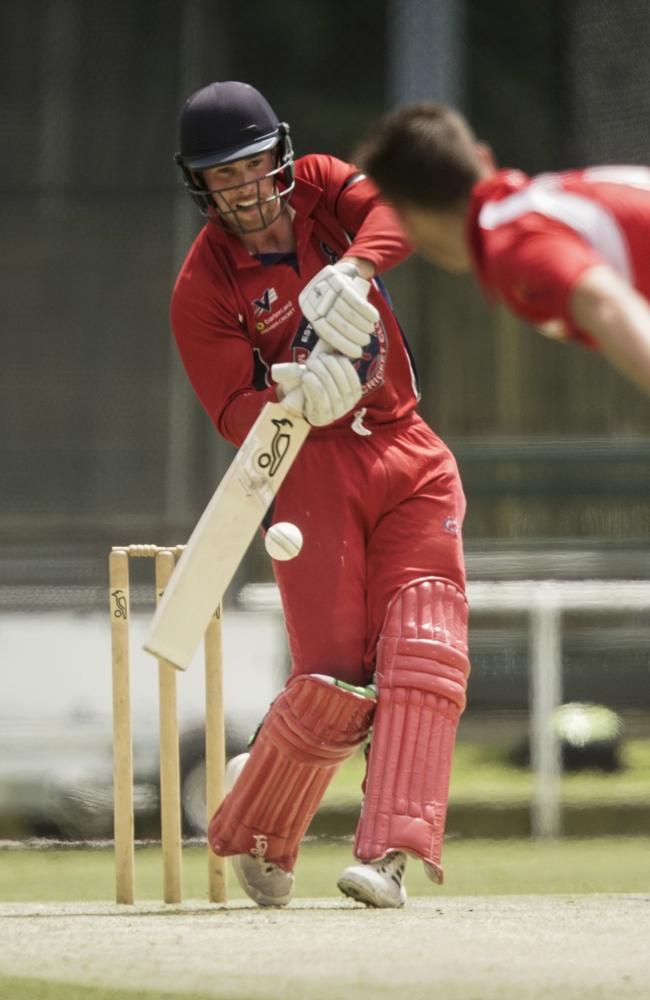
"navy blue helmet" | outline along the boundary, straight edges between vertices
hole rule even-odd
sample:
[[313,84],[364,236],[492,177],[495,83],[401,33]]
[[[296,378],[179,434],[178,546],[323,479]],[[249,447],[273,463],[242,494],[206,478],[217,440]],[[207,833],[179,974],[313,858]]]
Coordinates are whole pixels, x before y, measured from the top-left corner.
[[[184,104],[180,121],[180,150],[174,157],[181,170],[186,187],[202,213],[210,218],[227,217],[228,224],[237,229],[236,210],[229,210],[222,199],[216,204],[200,173],[204,169],[251,157],[270,150],[276,150],[274,169],[257,180],[257,198],[261,224],[258,228],[266,228],[262,207],[266,204],[287,198],[294,186],[293,151],[289,135],[289,126],[281,121],[261,93],[248,84],[234,81],[212,83],[195,92]],[[274,178],[274,195],[263,199],[259,183],[268,178]],[[220,193],[233,188],[220,188]]]

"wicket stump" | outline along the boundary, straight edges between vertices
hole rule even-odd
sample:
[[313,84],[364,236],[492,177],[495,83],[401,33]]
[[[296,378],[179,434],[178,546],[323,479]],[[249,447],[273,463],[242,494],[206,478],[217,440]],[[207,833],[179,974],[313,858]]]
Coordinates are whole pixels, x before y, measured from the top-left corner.
[[[133,778],[133,739],[130,698],[129,622],[130,618],[129,583],[129,558],[154,558],[156,601],[160,600],[173,571],[176,557],[182,552],[183,546],[130,545],[111,549],[109,560],[113,700],[114,824],[116,902],[132,904],[135,897],[134,791]],[[178,716],[176,693],[176,669],[164,660],[158,660],[159,699],[161,839],[163,860],[163,900],[168,903],[179,903],[182,898],[182,822]],[[209,623],[204,640],[205,674],[206,810],[208,821],[224,797],[225,748],[221,619],[220,606]],[[226,902],[226,874],[225,859],[215,856],[208,846],[208,897],[211,902]]]

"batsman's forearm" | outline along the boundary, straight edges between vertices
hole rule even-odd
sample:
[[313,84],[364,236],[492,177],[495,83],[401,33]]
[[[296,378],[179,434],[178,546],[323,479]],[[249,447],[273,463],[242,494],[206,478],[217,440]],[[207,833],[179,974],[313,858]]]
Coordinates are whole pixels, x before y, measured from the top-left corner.
[[609,268],[600,267],[589,270],[580,280],[571,296],[571,312],[576,323],[592,335],[604,357],[623,375],[650,396],[650,308],[647,301]]
[[261,390],[248,388],[235,393],[217,416],[213,420],[220,434],[237,447],[241,445],[266,404],[278,402],[277,385]]

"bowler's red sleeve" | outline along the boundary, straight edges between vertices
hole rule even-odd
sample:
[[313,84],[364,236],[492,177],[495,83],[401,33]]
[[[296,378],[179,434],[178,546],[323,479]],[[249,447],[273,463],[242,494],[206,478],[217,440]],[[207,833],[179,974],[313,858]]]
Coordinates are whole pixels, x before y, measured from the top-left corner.
[[374,266],[377,273],[382,273],[402,262],[413,252],[413,247],[408,241],[393,210],[381,197],[374,183],[355,167],[331,156],[318,155],[309,158],[310,166],[318,172],[316,181],[323,189],[325,206],[335,215],[352,238],[352,242],[346,254],[369,260]]
[[237,315],[229,313],[227,307],[190,281],[185,268],[179,278],[172,297],[171,310],[172,327],[182,361],[194,390],[222,436],[237,446],[241,444],[265,404],[277,399],[274,387],[258,390],[253,386],[255,363],[250,342],[239,326]]
[[550,223],[544,219],[543,228],[525,228],[505,225],[491,231],[483,230],[484,254],[489,285],[519,316],[539,326],[557,320],[562,322],[569,337],[591,344],[593,340],[575,325],[570,312],[570,295],[582,273],[589,268],[606,262],[577,233],[560,223]]

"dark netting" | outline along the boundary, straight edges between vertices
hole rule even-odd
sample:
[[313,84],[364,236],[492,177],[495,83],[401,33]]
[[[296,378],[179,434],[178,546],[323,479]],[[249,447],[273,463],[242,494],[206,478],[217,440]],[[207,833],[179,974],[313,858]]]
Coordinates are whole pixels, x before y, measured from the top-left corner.
[[650,162],[650,137],[647,126],[650,109],[650,67],[647,57],[650,40],[650,21],[647,4],[640,0],[623,0],[619,4],[607,0],[580,0],[576,3],[564,5],[564,23],[571,58],[567,62],[565,75],[570,127],[567,137],[567,156],[569,160],[582,163],[635,163],[646,164]]
[[[318,149],[347,157],[368,124],[383,110],[408,53],[394,50],[407,40],[417,1],[348,4],[343,32],[339,12],[322,0],[276,4],[226,2],[154,0],[8,0],[0,6],[3,166],[1,186],[3,331],[0,543],[12,554],[3,577],[9,585],[19,564],[32,576],[45,548],[79,553],[79,575],[90,551],[102,580],[102,555],[109,543],[183,540],[233,453],[217,437],[193,396],[171,348],[167,312],[172,279],[200,222],[175,175],[176,121],[184,96],[211,79],[240,78],[259,86],[291,127],[297,155]],[[558,546],[589,538],[628,543],[647,534],[647,405],[594,355],[548,343],[509,317],[487,309],[470,281],[445,276],[414,260],[388,277],[400,317],[414,349],[423,388],[422,412],[456,448],[470,495],[467,534],[469,547],[550,539]],[[479,134],[492,142],[500,161],[535,171],[602,159],[647,160],[648,24],[643,3],[467,3],[451,2],[454,50],[431,70],[431,92],[450,79]],[[269,575],[268,559],[254,554],[242,575]]]
[[[384,20],[372,2],[357,3],[346,15],[346,32],[341,37],[338,15],[324,5],[249,3],[245,20],[237,4],[143,0],[105,4],[99,0],[10,0],[0,6],[0,53],[3,69],[2,101],[3,171],[0,191],[3,232],[2,248],[3,358],[0,395],[2,487],[0,498],[0,542],[12,548],[11,573],[38,559],[44,545],[103,552],[109,543],[185,538],[230,457],[188,389],[170,345],[168,305],[173,278],[201,220],[181,188],[171,157],[177,146],[177,117],[185,96],[212,79],[241,78],[261,87],[293,129],[298,153],[321,148],[345,157],[365,124],[383,110]],[[26,553],[24,561],[12,558],[18,548]]]

